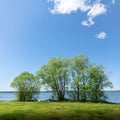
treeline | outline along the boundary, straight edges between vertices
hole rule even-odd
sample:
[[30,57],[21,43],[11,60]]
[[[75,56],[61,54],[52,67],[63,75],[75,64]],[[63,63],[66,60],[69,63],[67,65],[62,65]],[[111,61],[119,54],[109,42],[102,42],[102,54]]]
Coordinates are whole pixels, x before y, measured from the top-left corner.
[[112,83],[108,80],[107,76],[105,75],[104,68],[102,65],[98,65],[91,63],[90,62],[88,56],[84,55],[79,55],[72,58],[63,58],[61,57],[53,58],[46,64],[41,67],[36,73],[36,75],[31,74],[27,72],[24,72],[15,78],[11,84],[11,87],[16,88],[18,92],[16,94],[19,101],[33,100],[40,90],[40,86],[44,86],[48,89],[52,91],[53,97],[54,97],[58,100],[64,101],[66,99],[65,96],[68,92],[71,100],[83,101],[84,102],[89,101],[94,102],[98,102],[106,99],[106,97],[103,90],[107,87],[112,87]]

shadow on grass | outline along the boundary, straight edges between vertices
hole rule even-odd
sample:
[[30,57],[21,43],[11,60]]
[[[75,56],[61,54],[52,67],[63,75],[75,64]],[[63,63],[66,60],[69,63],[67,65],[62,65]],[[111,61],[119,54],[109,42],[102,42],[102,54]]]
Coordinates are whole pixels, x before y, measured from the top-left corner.
[[84,114],[82,115],[83,114],[79,115],[73,115],[73,116],[66,114],[62,115],[64,114],[59,114],[59,115],[54,113],[50,114],[46,115],[48,114],[44,115],[46,114],[35,114],[37,113],[33,114],[35,113],[30,114],[26,113],[16,112],[17,113],[13,112],[15,113],[3,114],[5,115],[0,115],[0,120],[89,120],[88,116]]
[[39,114],[35,114],[31,115],[30,114],[22,113],[18,112],[20,113],[11,113],[3,115],[0,116],[0,120],[119,120],[120,118],[120,114],[115,113],[111,113],[107,115],[103,116],[99,115],[90,115],[92,116],[84,114],[74,116],[74,115],[70,117],[68,114],[68,116],[66,115],[61,115],[57,116],[53,114],[54,115],[50,115],[46,116],[45,114],[43,115]]
[[105,115],[106,114],[102,115],[104,114],[92,114],[80,113],[72,115],[68,114],[54,114],[56,113],[48,114],[43,114],[39,113],[41,114],[37,113],[38,114],[31,112],[33,113],[29,113],[29,111],[16,111],[12,113],[3,114],[5,115],[0,115],[0,120],[119,120],[120,118],[120,113],[109,113]]

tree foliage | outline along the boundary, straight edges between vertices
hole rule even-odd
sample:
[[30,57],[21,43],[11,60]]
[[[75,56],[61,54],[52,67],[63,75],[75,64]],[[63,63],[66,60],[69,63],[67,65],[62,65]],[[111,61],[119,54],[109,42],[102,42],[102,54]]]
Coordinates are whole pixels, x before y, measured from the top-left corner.
[[109,87],[111,88],[112,87],[112,83],[110,82],[105,74],[103,68],[105,67],[96,65],[90,65],[89,68],[89,84],[88,82],[89,86],[89,96],[90,100],[94,102],[98,102],[104,99],[105,97],[106,99],[106,97],[103,90],[105,89],[103,88]]
[[71,59],[71,63],[72,79],[72,95],[73,95],[75,100],[86,101],[98,102],[104,100],[105,100],[106,97],[104,92],[104,88],[108,87],[112,87],[112,83],[110,82],[105,74],[104,69],[104,67],[100,65],[91,64],[89,61],[89,58],[85,55],[78,55],[80,56],[75,56],[75,57]]
[[69,66],[68,68],[69,63],[68,59],[59,57],[57,58],[52,58],[48,63],[48,64],[42,66],[38,72],[37,71],[37,76],[38,74],[39,78],[41,78],[42,82],[44,85],[48,85],[49,88],[50,86],[51,91],[52,89],[53,94],[57,96],[58,100],[64,100],[65,96],[65,93],[67,89],[67,85],[69,81],[69,70],[68,72]]
[[36,78],[34,75],[27,72],[24,72],[15,78],[11,84],[11,87],[16,88],[18,92],[17,91],[17,96],[20,101],[24,101],[33,99],[34,93],[35,95],[37,90],[38,92],[40,89],[40,80],[41,82],[41,83],[52,91],[53,95],[54,96],[59,100],[65,100],[65,96],[68,90],[69,90],[69,94],[72,98],[73,99],[79,101],[87,101],[98,102],[105,99],[106,97],[104,92],[104,88],[108,87],[112,87],[112,83],[110,82],[105,74],[103,66],[90,63],[88,56],[87,56],[83,54],[70,58],[63,58],[61,57],[53,58],[46,64],[41,67],[37,72]]
[[11,87],[15,88],[17,91],[17,93],[16,94],[19,101],[23,101],[32,100],[34,99],[34,94],[35,96],[40,89],[40,83],[39,79],[32,74],[31,74],[28,72],[24,72],[22,73],[14,79],[12,83],[11,82]]
[[112,85],[112,84],[108,79],[105,74],[103,66],[100,66],[93,64],[90,63],[88,56],[82,54],[69,59],[63,58],[62,57],[56,58],[51,59],[48,63],[48,64],[42,66],[37,73],[37,74],[42,81],[43,84],[48,86],[52,91],[55,96],[56,93],[58,100],[64,100],[67,89],[67,88],[71,88],[69,90],[71,91],[70,94],[74,100],[83,101],[89,101],[98,102],[104,99],[105,97],[105,95],[103,91],[105,87],[111,87]]
[[82,101],[86,101],[87,97],[86,90],[87,92],[87,81],[88,83],[87,74],[87,70],[89,63],[89,58],[85,55],[80,55],[73,57],[71,60],[71,65],[72,79],[73,79],[72,81],[72,85],[75,96],[75,99],[79,100],[81,99]]

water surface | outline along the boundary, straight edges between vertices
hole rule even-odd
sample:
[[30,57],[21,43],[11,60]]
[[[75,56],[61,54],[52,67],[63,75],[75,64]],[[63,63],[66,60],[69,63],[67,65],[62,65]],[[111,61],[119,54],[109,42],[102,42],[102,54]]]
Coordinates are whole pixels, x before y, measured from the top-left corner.
[[[120,103],[120,91],[106,91],[105,93],[108,98],[107,101],[115,103]],[[6,101],[15,100],[16,99],[15,92],[0,92],[0,101]],[[39,93],[38,98],[39,99],[43,100],[47,99],[51,99],[52,94],[49,90],[49,92],[43,91]]]

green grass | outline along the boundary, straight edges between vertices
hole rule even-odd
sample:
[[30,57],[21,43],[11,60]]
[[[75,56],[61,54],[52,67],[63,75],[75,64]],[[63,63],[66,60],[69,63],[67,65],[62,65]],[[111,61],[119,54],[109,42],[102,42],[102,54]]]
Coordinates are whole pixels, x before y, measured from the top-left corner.
[[0,120],[119,120],[120,118],[120,105],[114,104],[110,104],[92,103],[87,103],[69,102],[55,102],[47,103],[29,102],[0,102]]

